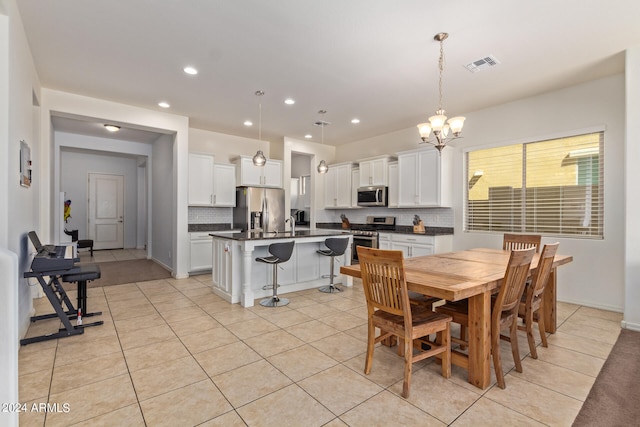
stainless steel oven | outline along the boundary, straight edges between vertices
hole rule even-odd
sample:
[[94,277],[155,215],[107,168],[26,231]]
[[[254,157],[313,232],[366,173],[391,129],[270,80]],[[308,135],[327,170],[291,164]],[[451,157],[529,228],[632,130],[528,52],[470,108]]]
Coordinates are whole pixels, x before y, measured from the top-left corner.
[[353,235],[352,258],[351,263],[355,264],[359,263],[357,253],[357,247],[362,246],[378,249],[378,233],[374,231],[366,231],[352,230],[351,232]]
[[362,246],[378,249],[378,230],[383,231],[390,231],[395,229],[395,217],[385,216],[380,217],[374,216],[367,216],[366,220],[366,224],[352,224],[351,229],[351,234],[353,235],[352,258],[352,264],[358,264],[357,247]]

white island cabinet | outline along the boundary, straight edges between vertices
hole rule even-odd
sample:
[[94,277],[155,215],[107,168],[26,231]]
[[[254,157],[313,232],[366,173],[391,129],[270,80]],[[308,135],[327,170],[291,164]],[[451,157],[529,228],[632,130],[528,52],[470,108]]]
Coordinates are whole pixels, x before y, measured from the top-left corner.
[[[255,261],[256,257],[268,256],[268,246],[273,243],[283,243],[291,240],[295,241],[294,251],[289,261],[279,264],[278,281],[280,286],[278,290],[279,295],[306,289],[316,288],[328,285],[328,279],[322,277],[328,266],[329,258],[318,254],[316,250],[325,248],[324,240],[330,237],[348,238],[350,242],[344,255],[338,260],[343,265],[350,265],[352,236],[338,231],[304,230],[296,232],[294,237],[289,233],[245,233],[221,234],[211,233],[213,265],[212,278],[213,292],[231,303],[239,303],[244,307],[254,306],[254,299],[272,296],[272,266]],[[350,287],[352,283],[352,277],[339,275],[335,279],[335,283]]]

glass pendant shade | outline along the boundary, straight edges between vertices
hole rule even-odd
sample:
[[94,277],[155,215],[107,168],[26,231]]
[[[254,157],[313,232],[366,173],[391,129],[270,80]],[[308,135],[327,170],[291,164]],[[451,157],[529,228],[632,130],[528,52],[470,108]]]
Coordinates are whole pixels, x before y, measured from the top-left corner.
[[318,174],[319,173],[323,174],[326,173],[328,170],[328,165],[327,165],[325,160],[321,160],[317,167]]
[[431,132],[431,125],[428,123],[422,123],[418,125],[417,126],[421,137],[424,142],[428,139]]
[[[262,151],[258,150],[254,156],[253,155],[252,161],[255,166],[264,166],[267,160]],[[261,113],[262,109],[261,107],[261,103],[259,103],[259,124],[258,122],[259,128],[259,140],[262,141],[261,134],[261,122],[262,122],[261,118],[262,114]],[[259,90],[255,92],[256,96],[260,97],[264,95],[264,91]]]
[[464,124],[465,118],[466,117],[457,116],[459,117],[454,117],[448,120],[448,123],[454,136],[458,136],[461,132]]
[[440,132],[442,129],[444,125],[447,118],[445,115],[440,114],[429,117],[429,121],[431,125],[432,130],[435,132]]
[[256,154],[253,157],[253,164],[256,166],[264,166],[266,162],[266,158],[261,150],[258,150]]

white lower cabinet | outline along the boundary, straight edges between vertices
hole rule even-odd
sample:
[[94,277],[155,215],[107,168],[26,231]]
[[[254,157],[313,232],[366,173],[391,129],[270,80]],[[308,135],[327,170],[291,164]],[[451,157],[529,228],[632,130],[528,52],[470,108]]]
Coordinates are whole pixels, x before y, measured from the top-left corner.
[[211,243],[212,239],[208,232],[190,232],[190,272],[199,272],[211,270],[212,266],[212,247]]
[[390,250],[391,248],[391,234],[389,233],[379,233],[378,238],[378,245],[379,249]]
[[387,233],[379,233],[379,248],[384,249],[399,250],[403,251],[404,257],[409,258],[434,254],[439,253],[448,252],[452,250],[452,235],[441,235],[437,236],[409,234]]

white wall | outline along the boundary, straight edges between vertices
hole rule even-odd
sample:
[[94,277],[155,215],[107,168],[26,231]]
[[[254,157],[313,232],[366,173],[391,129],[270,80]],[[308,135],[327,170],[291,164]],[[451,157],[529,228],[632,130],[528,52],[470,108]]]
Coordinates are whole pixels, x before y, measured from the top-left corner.
[[[15,0],[0,0],[0,230],[0,247],[18,255],[18,274],[11,274],[11,279],[0,281],[0,326],[3,339],[0,348],[0,376],[2,383],[0,390],[0,403],[18,402],[18,338],[23,336],[27,329],[32,308],[31,293],[26,279],[21,276],[30,263],[30,249],[26,235],[29,230],[37,229],[38,201],[38,192],[43,188],[38,169],[38,163],[34,163],[33,185],[29,188],[20,187],[18,177],[20,140],[24,139],[30,146],[33,160],[40,159],[40,140],[33,130],[38,128],[38,123],[34,121],[34,111],[33,100],[40,97],[40,86]],[[0,425],[18,425],[17,413],[0,413]],[[10,273],[4,269],[5,275]]]
[[257,150],[262,150],[265,156],[269,158],[271,154],[270,149],[270,142],[263,140],[263,141],[197,129],[189,128],[189,151],[198,153],[215,154],[215,163],[231,163],[232,159],[241,155],[248,155],[253,156]]
[[[96,118],[125,126],[130,126],[163,134],[171,135],[173,159],[171,169],[172,185],[163,189],[173,193],[173,205],[163,207],[173,211],[173,222],[168,229],[162,230],[162,236],[149,235],[148,239],[152,247],[155,237],[163,237],[168,234],[173,236],[171,246],[173,274],[177,277],[188,277],[189,261],[188,210],[188,118],[181,116],[83,96],[46,89],[42,89],[42,128],[41,133],[43,140],[43,161],[44,167],[43,180],[53,188],[54,184],[51,180],[55,177],[53,145],[53,137],[50,117],[54,115]],[[52,198],[52,191],[43,194],[42,205],[55,207],[58,198]],[[45,223],[42,228],[45,236],[53,235],[53,218],[45,218]],[[154,184],[150,182],[152,189]],[[150,199],[149,204],[153,203]]]
[[168,172],[174,170],[173,145],[173,139],[172,135],[166,135],[155,141],[153,145],[153,163],[151,179],[153,183],[151,195],[152,225],[151,230],[153,237],[151,244],[153,258],[170,268],[174,265],[175,252],[172,243],[172,233],[169,232],[175,223],[175,213],[173,208],[176,204],[173,191],[169,190],[173,188],[173,174]]
[[[291,189],[289,184],[292,176],[291,171],[292,152],[306,154],[311,157],[311,163],[317,165],[322,158],[329,164],[334,163],[336,148],[331,146],[285,137],[283,143],[282,149],[283,167],[283,178],[285,193],[285,212],[290,212]],[[311,172],[310,176],[312,192],[310,206],[310,216],[309,220],[311,224],[315,224],[318,209],[323,209],[324,203],[323,199],[324,191],[324,180],[323,175],[318,174],[314,167]]]
[[[445,149],[453,151],[454,225],[454,250],[481,246],[501,247],[502,234],[470,233],[463,231],[464,186],[466,182],[463,161],[463,150],[481,147],[502,145],[563,135],[599,126],[605,126],[605,239],[586,239],[543,237],[543,242],[560,241],[560,252],[573,255],[574,262],[559,269],[558,300],[623,312],[624,298],[624,242],[625,232],[623,211],[624,201],[624,159],[624,80],[621,74],[581,85],[466,114],[464,137]],[[337,147],[336,161],[356,160],[367,152],[367,157],[382,154],[391,154],[418,146],[419,138],[415,127]]]
[[625,232],[626,236],[625,259],[625,296],[624,325],[630,329],[640,330],[640,224],[638,220],[640,209],[640,199],[637,194],[640,186],[640,176],[635,169],[640,163],[640,103],[640,47],[635,47],[626,52],[626,147],[624,167],[626,171],[625,204]]
[[[605,126],[604,171],[605,194],[604,229],[604,239],[590,239],[543,237],[543,242],[560,241],[559,252],[573,255],[574,262],[558,270],[558,300],[623,312],[624,298],[624,243],[625,231],[623,219],[624,193],[624,170],[620,167],[624,162],[624,82],[622,74],[580,85],[468,114],[464,132],[465,138],[457,145],[465,150],[476,147],[506,145],[516,142],[539,140],[580,132],[587,129],[600,126]],[[461,214],[456,215],[454,245],[456,249],[478,246],[500,246],[502,234],[471,233],[463,232],[463,219],[464,194],[461,190],[454,193],[454,209]],[[453,187],[462,189],[466,182],[461,150],[455,150]]]
[[137,247],[138,215],[138,174],[137,159],[126,156],[116,156],[104,153],[88,152],[72,150],[61,150],[61,181],[60,190],[65,192],[65,198],[71,201],[71,215],[65,227],[69,230],[77,229],[80,240],[88,238],[88,174],[96,173],[114,175],[122,175],[124,179],[124,248],[133,248]]

